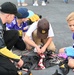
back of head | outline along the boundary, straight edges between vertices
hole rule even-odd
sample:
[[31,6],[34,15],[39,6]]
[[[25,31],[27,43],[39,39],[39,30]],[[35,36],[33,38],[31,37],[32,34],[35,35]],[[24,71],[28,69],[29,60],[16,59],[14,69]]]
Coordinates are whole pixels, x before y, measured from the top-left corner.
[[23,7],[19,7],[21,8],[18,8],[18,12],[22,15],[19,17],[18,18],[18,19],[27,18],[29,16],[28,9]]
[[73,12],[69,14],[66,19],[67,21],[68,22],[74,20],[74,12]]
[[18,13],[16,5],[10,2],[7,2],[3,3],[0,7],[0,11],[4,13],[11,14],[13,14],[18,17],[22,15],[19,13]]

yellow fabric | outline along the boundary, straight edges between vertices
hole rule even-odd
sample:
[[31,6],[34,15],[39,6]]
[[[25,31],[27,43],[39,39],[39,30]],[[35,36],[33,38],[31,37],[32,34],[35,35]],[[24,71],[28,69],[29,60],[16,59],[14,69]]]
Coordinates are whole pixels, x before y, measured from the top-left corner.
[[6,56],[7,57],[11,59],[14,59],[19,60],[20,58],[21,57],[17,55],[8,50],[5,46],[4,48],[0,49],[0,55]]
[[22,30],[18,30],[19,34],[19,36],[22,36]]
[[64,68],[64,64],[60,67],[63,68]]
[[29,18],[32,20],[30,21],[34,22],[39,20],[40,19],[38,15],[36,14],[35,14]]

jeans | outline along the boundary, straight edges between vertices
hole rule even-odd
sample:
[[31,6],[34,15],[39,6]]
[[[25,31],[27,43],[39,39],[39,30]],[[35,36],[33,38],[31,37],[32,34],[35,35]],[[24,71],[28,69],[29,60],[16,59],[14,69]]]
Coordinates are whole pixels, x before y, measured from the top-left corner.
[[68,2],[68,0],[64,0],[64,2]]
[[23,3],[26,1],[24,0],[17,0],[18,3],[21,3],[19,2]]

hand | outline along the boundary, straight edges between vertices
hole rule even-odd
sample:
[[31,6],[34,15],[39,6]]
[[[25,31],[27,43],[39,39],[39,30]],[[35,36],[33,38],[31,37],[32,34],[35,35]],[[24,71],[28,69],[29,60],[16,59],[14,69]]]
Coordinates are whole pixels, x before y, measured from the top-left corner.
[[36,49],[38,54],[41,54],[41,50],[39,46],[37,46]]
[[44,53],[46,50],[46,48],[42,47],[41,49],[41,53]]
[[19,59],[21,60],[17,63],[17,67],[20,68],[22,67],[24,63],[22,59]]

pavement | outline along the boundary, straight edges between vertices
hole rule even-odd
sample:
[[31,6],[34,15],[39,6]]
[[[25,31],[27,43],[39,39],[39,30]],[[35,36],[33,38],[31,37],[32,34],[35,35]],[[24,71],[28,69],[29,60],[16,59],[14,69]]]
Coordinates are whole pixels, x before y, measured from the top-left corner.
[[[62,1],[64,0],[49,0],[49,4],[48,4],[45,6],[41,6],[41,1],[39,1],[39,6],[35,7],[37,6],[32,6],[33,2],[33,0],[26,0],[26,1],[28,4],[29,5],[25,7],[27,8],[34,11],[35,13],[40,14],[44,17],[42,18],[47,18],[48,20],[51,24],[55,35],[53,39],[54,42],[56,46],[56,51],[57,53],[59,49],[63,47],[71,46],[73,44],[72,33],[69,28],[67,24],[66,19],[67,15],[74,11],[74,7],[73,9],[74,5],[74,0],[68,0],[68,3],[67,4]],[[33,75],[42,75],[40,74],[45,75],[51,75],[56,71],[54,70],[58,69],[58,66],[53,66],[55,67],[50,67],[44,70],[37,70],[39,71],[35,70],[32,70]],[[66,75],[73,75],[73,71],[71,69],[70,72]],[[16,4],[17,6],[17,0],[12,0],[10,1]],[[11,0],[2,0],[0,2],[1,5],[3,2],[9,1]]]

